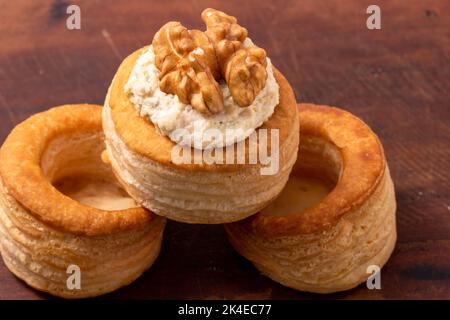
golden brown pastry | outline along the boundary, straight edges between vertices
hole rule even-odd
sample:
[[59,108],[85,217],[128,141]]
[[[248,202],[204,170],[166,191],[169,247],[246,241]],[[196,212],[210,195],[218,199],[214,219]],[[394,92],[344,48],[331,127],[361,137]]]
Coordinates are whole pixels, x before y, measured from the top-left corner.
[[252,262],[260,271],[275,281],[297,290],[324,293],[346,290],[354,287],[368,279],[367,268],[371,265],[383,266],[391,255],[396,241],[396,226],[395,219],[396,203],[393,184],[389,172],[381,143],[368,126],[352,114],[337,108],[307,104],[301,104],[299,113],[301,132],[299,155],[286,188],[277,200],[261,212],[247,219],[224,226],[231,242],[237,251]]
[[[160,250],[165,220],[140,207],[121,190],[110,169],[101,159],[101,153],[104,148],[104,139],[101,124],[101,106],[83,104],[57,107],[31,117],[14,128],[0,149],[0,248],[3,259],[9,270],[32,287],[59,297],[70,298],[92,297],[112,291],[131,283],[153,264]],[[71,275],[76,275],[74,266],[79,268],[80,287]]]
[[[280,193],[296,160],[298,145],[298,118],[294,93],[286,80],[266,59],[264,50],[256,47],[246,36],[246,30],[236,25],[236,19],[208,8],[202,15],[208,28],[205,33],[197,30],[188,30],[179,23],[171,22],[162,27],[156,35],[152,46],[145,47],[133,53],[123,61],[113,80],[106,98],[103,116],[103,123],[107,148],[107,157],[116,175],[130,195],[140,204],[158,214],[179,221],[191,223],[222,223],[236,221],[252,215],[264,207]],[[277,169],[270,174],[262,174],[262,170],[270,165],[261,161],[251,163],[251,150],[249,146],[249,132],[253,131],[258,135],[266,129],[269,137],[272,131],[278,131],[278,149]],[[246,134],[234,143],[213,145],[213,149],[223,151],[223,163],[204,161],[207,147],[195,140],[194,128],[198,123],[201,130],[216,129],[221,133],[233,126],[237,129],[245,129]],[[184,129],[194,138],[188,149],[189,154],[199,152],[200,162],[176,162],[173,158],[173,149],[182,144],[174,139],[176,129]],[[245,141],[244,164],[237,162],[237,146],[239,141]],[[226,148],[231,146],[235,152],[231,162],[225,163]],[[229,35],[226,39],[212,36],[219,31]],[[212,61],[218,51],[222,54],[217,66]],[[236,56],[226,50],[231,44],[236,50]],[[271,138],[266,147],[271,154]],[[242,96],[239,103],[234,99],[238,95]],[[257,59],[263,59],[264,63],[259,63]],[[240,30],[237,37],[236,27]]]

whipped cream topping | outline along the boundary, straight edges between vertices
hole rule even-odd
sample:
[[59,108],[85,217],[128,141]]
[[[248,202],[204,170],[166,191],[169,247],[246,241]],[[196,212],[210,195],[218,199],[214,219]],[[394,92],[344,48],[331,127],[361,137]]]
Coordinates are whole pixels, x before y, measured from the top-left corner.
[[[155,126],[160,133],[167,136],[174,142],[199,149],[218,148],[241,141],[247,138],[271,116],[279,102],[279,87],[274,77],[271,62],[267,57],[267,78],[265,87],[258,94],[250,106],[243,108],[239,107],[234,101],[226,83],[223,79],[219,83],[224,99],[224,111],[211,115],[205,115],[194,109],[191,105],[180,102],[178,96],[160,91],[159,80],[160,71],[154,64],[155,56],[151,45],[138,59],[126,84],[124,89],[130,100],[135,106],[139,112],[141,117],[148,118]],[[244,45],[250,45],[251,39],[244,41]]]

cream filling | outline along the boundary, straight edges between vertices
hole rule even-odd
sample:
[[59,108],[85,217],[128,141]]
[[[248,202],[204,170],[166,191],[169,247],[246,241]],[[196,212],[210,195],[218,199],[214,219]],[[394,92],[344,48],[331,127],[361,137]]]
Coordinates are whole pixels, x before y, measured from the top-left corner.
[[[221,147],[241,141],[247,138],[271,116],[279,102],[279,87],[273,74],[271,61],[267,57],[267,74],[266,85],[259,93],[249,107],[241,108],[235,103],[225,80],[219,83],[224,99],[224,111],[218,114],[210,115],[205,115],[194,109],[191,105],[180,102],[178,96],[162,92],[159,87],[160,70],[154,65],[155,55],[151,46],[138,58],[129,79],[124,89],[130,100],[135,106],[139,112],[141,117],[147,118],[153,123],[160,133],[169,137],[172,141],[200,149]],[[244,45],[249,45],[252,41],[248,39]]]

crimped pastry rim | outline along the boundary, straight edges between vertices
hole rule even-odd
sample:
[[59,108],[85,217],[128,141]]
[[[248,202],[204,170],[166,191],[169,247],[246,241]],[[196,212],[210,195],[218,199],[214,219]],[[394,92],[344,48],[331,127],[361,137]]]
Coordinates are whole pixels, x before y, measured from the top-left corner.
[[32,214],[41,221],[53,227],[69,233],[91,236],[99,236],[143,227],[153,220],[156,215],[141,207],[114,211],[106,211],[84,205],[59,192],[45,177],[40,166],[41,157],[50,141],[58,136],[75,132],[101,132],[101,106],[88,104],[75,104],[58,106],[32,116],[15,127],[6,139],[0,150],[0,177],[11,195]]
[[[295,213],[284,216],[275,216],[259,213],[237,223],[242,224],[247,230],[267,238],[272,238],[313,233],[335,225],[343,215],[362,205],[375,190],[382,179],[386,166],[386,162],[382,145],[375,133],[362,120],[348,112],[338,108],[323,105],[305,104],[298,104],[300,124],[300,142],[305,135],[309,135],[323,138],[335,145],[339,149],[342,159],[342,173],[334,189],[316,205],[301,213]],[[301,162],[301,157],[297,160]]]
[[[132,151],[140,155],[162,164],[178,169],[190,171],[201,171],[232,172],[241,170],[251,165],[248,164],[248,148],[246,145],[246,164],[176,164],[171,161],[171,151],[175,143],[165,136],[160,135],[150,121],[139,116],[138,112],[124,91],[124,87],[127,82],[137,60],[142,53],[149,48],[146,46],[130,54],[122,63],[119,67],[110,86],[106,101],[111,110],[111,117],[118,135]],[[282,148],[283,143],[287,138],[294,123],[293,118],[297,115],[296,100],[293,91],[285,77],[273,66],[275,78],[280,88],[280,101],[271,117],[258,129],[279,129],[279,147]],[[270,140],[267,145],[270,149]]]

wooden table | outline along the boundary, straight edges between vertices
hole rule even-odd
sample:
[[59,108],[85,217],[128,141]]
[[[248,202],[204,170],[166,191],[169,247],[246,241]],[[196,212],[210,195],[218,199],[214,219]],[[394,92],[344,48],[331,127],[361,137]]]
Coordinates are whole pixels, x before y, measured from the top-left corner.
[[[216,7],[236,16],[248,29],[253,40],[266,50],[274,63],[286,76],[295,90],[298,101],[340,106],[363,118],[379,135],[384,144],[397,192],[398,208],[398,241],[394,254],[382,272],[382,290],[368,290],[364,285],[347,292],[323,296],[297,292],[279,285],[260,275],[252,265],[234,252],[228,243],[222,226],[186,225],[174,222],[168,222],[161,256],[154,266],[133,284],[103,298],[242,299],[383,299],[450,298],[450,20],[450,1],[374,1],[381,7],[382,30],[368,30],[366,26],[366,9],[373,1],[312,0],[304,1],[137,1],[69,1],[81,7],[81,30],[67,31],[66,24],[68,1],[50,1],[0,0],[0,142],[14,126],[32,114],[56,105],[80,102],[102,103],[108,86],[121,60],[136,49],[150,43],[155,32],[165,22],[175,19],[190,27],[203,28],[199,15],[206,6]],[[44,299],[50,297],[31,289],[14,277],[0,262],[0,299]]]

